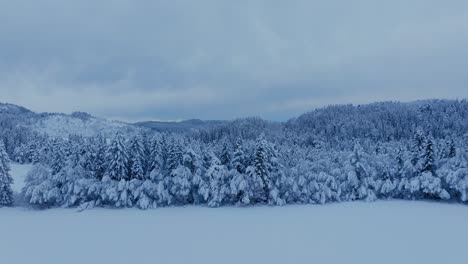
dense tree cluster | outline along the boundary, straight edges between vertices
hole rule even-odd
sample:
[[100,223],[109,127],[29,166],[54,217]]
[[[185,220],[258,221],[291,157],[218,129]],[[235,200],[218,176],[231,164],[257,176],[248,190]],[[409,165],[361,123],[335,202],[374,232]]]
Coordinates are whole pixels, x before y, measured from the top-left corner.
[[13,192],[11,187],[13,180],[10,174],[9,158],[6,152],[4,143],[0,139],[0,207],[13,205]]
[[[25,142],[15,147],[10,155],[16,162],[36,164],[29,173],[22,194],[28,203],[39,208],[62,207],[136,207],[142,209],[193,204],[211,206],[268,204],[273,205],[340,202],[358,200],[373,201],[377,199],[424,199],[466,202],[468,187],[468,149],[467,145],[468,103],[464,101],[433,101],[422,104],[381,103],[359,107],[339,106],[320,109],[282,125],[262,121],[258,119],[238,120],[221,127],[187,133],[143,133],[129,136],[118,133],[112,138],[71,136],[67,138],[52,138],[32,133]],[[0,185],[3,178],[9,179],[8,169],[0,170]]]
[[322,203],[358,200],[372,201],[378,199],[425,199],[466,201],[468,188],[468,156],[466,150],[455,145],[453,140],[437,139],[419,129],[410,140],[364,145],[356,143],[348,150],[293,146],[270,142],[262,134],[255,140],[238,139],[234,142],[224,139],[214,144],[206,144],[186,136],[171,134],[158,134],[153,137],[139,135],[125,140],[119,133],[107,143],[103,138],[84,138],[76,137],[65,140],[53,140],[44,145],[50,152],[38,152],[37,163],[27,177],[23,195],[29,203],[40,208],[57,207],[136,207],[144,209],[157,207],[193,204],[205,204],[209,206],[266,204],[277,205],[304,203]]

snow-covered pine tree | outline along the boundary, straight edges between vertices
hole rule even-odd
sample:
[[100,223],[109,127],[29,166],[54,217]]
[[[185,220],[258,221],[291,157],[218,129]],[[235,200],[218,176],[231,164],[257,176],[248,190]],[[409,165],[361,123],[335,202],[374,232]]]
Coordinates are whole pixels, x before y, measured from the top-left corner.
[[98,136],[98,137],[94,139],[94,146],[92,150],[91,157],[91,164],[90,169],[96,179],[101,180],[102,180],[103,177],[106,171],[106,149],[107,147],[105,139],[103,136]]
[[309,186],[310,190],[311,198],[315,203],[321,204],[325,204],[325,203],[339,200],[338,184],[334,177],[324,172],[320,172],[317,174],[312,174],[312,180]]
[[208,202],[208,206],[213,207],[217,207],[222,205],[228,198],[231,192],[230,191],[228,172],[226,166],[221,164],[221,161],[212,154],[211,165],[207,171],[206,174],[209,181],[209,188],[207,200]]
[[442,141],[440,146],[438,146],[439,150],[439,157],[437,158],[443,159],[447,159],[455,157],[457,152],[455,141],[454,142],[453,138],[451,138],[444,141]]
[[268,167],[268,179],[267,183],[269,184],[268,188],[269,192],[268,197],[268,203],[274,205],[284,205],[285,203],[283,198],[286,194],[287,190],[287,186],[284,181],[284,170],[283,166],[280,162],[279,157],[279,152],[275,145],[268,143],[267,146],[267,158],[269,166]]
[[2,139],[0,142],[0,207],[5,206],[11,206],[13,203],[13,192],[11,188],[12,182],[13,184],[13,179],[10,174],[10,170],[9,159],[7,152],[6,154],[5,146]]
[[141,134],[141,135],[143,150],[142,164],[145,177],[145,179],[148,179],[151,171],[151,164],[153,160],[152,161],[151,154],[151,137],[146,133]]
[[231,181],[230,184],[231,200],[238,205],[246,205],[250,204],[253,197],[252,182],[250,177],[245,173],[240,173],[237,169],[233,169],[229,172]]
[[50,165],[52,160],[53,154],[53,148],[52,143],[53,143],[50,138],[46,138],[48,139],[44,140],[43,145],[40,152],[40,161],[39,163],[43,164]]
[[191,190],[192,174],[188,168],[182,165],[180,165],[171,172],[170,192],[174,200],[173,200],[176,204],[183,205],[188,204],[192,198],[191,194]]
[[237,172],[241,174],[245,173],[246,165],[246,157],[242,142],[242,141],[239,137],[236,142],[232,160],[231,163],[231,167],[237,170]]
[[421,166],[420,173],[418,177],[419,182],[420,186],[420,190],[423,194],[423,196],[428,198],[435,199],[450,199],[449,193],[441,187],[443,186],[441,178],[438,177],[436,173],[434,147],[433,139],[429,135],[426,139],[424,143],[423,152],[420,161]]
[[378,180],[380,182],[378,190],[378,196],[385,199],[393,198],[397,196],[397,192],[396,192],[399,181],[393,177],[392,174],[391,170],[385,166],[383,166],[380,168],[379,176],[380,176]]
[[427,136],[423,144],[423,151],[421,154],[421,158],[419,159],[423,162],[421,162],[421,172],[429,172],[432,174],[434,174],[436,167],[435,169],[435,164],[434,143],[432,137],[428,137]]
[[222,147],[220,153],[219,159],[221,163],[221,165],[230,166],[232,158],[231,157],[231,149],[228,142],[228,138],[227,140],[226,138],[221,141]]
[[172,171],[176,169],[182,162],[182,154],[181,147],[177,138],[172,137],[167,143],[167,151],[166,155],[165,168],[164,168],[168,176],[169,175],[170,175]]
[[63,142],[57,139],[54,139],[52,143],[52,158],[50,168],[51,166],[51,172],[53,175],[58,173],[65,165],[66,159],[64,150],[64,146]]
[[231,179],[230,186],[231,198],[236,204],[241,205],[245,205],[250,204],[251,200],[253,197],[252,180],[246,173],[247,156],[246,156],[242,141],[239,137],[236,142],[232,160],[231,163],[231,168],[232,168],[229,172],[229,178]]
[[86,142],[83,137],[79,136],[70,136],[70,137],[66,143],[66,159],[67,161],[71,161],[73,165],[84,164],[85,160],[84,160],[88,150],[86,147]]
[[172,181],[171,184],[171,193],[177,203],[186,204],[191,204],[195,201],[200,202],[201,197],[200,197],[198,192],[198,188],[194,188],[193,183],[199,183],[198,181],[201,176],[200,164],[198,156],[191,148],[187,148],[182,156],[182,164],[172,171],[171,176]]
[[106,154],[107,168],[106,175],[112,180],[119,181],[123,179],[129,179],[128,166],[128,156],[127,152],[122,135],[116,134],[108,148]]
[[134,197],[132,193],[132,189],[130,185],[131,182],[123,178],[118,181],[117,180],[113,180],[107,175],[105,175],[102,180],[101,183],[102,188],[101,189],[100,199],[102,200],[102,204],[106,206],[121,208],[124,207],[132,207],[134,204]]
[[156,187],[156,191],[146,192],[154,198],[153,204],[156,206],[165,206],[173,204],[174,200],[170,190],[172,184],[172,180],[169,173],[170,173],[167,168],[168,154],[170,142],[168,144],[169,138],[167,135],[163,134],[164,135],[158,135],[154,137],[151,146],[150,164],[151,171],[149,177],[151,181]]
[[412,181],[413,183],[416,176],[417,178],[418,170],[414,164],[418,163],[418,159],[414,160],[414,153],[410,148],[409,150],[400,146],[399,147],[396,154],[393,168],[391,168],[392,172],[395,176],[395,184],[394,197],[402,199],[414,199],[414,183],[412,186]]
[[310,188],[310,183],[312,180],[312,174],[310,168],[311,168],[310,161],[306,160],[302,160],[301,162],[297,162],[299,163],[289,171],[290,175],[293,179],[291,191],[291,196],[293,197],[293,201],[302,204],[311,203],[312,199],[311,200],[312,196]]
[[128,149],[129,155],[129,164],[130,178],[135,179],[144,180],[146,177],[144,169],[144,164],[146,163],[145,158],[145,151],[142,136],[135,136],[130,140]]
[[74,207],[79,206],[84,203],[95,202],[93,197],[88,195],[88,189],[98,181],[92,176],[91,172],[83,168],[80,162],[76,163],[71,159],[67,161],[66,166],[57,174],[53,176],[58,184],[57,186],[60,190],[61,198],[62,202],[62,206],[67,207]]
[[419,166],[419,162],[422,151],[423,152],[426,139],[426,137],[422,129],[418,128],[413,136],[411,140],[411,144],[410,149],[411,147],[412,155],[411,162],[412,162],[414,166]]
[[270,191],[269,186],[271,186],[269,177],[270,167],[268,153],[268,149],[267,143],[263,134],[257,138],[255,148],[255,157],[252,165],[247,168],[247,173],[251,179],[253,190],[255,202],[268,203]]
[[148,168],[149,173],[153,173],[151,172],[156,169],[160,171],[164,168],[164,164],[163,163],[164,159],[163,155],[164,149],[165,149],[163,145],[164,143],[164,137],[158,134],[152,138],[150,145],[149,155]]
[[205,197],[201,194],[200,189],[207,185],[206,175],[204,175],[205,170],[204,170],[201,158],[199,154],[195,152],[191,147],[187,147],[183,156],[183,165],[188,168],[191,173],[191,178],[190,176],[191,183],[191,187],[189,201],[190,203],[199,204],[206,202]]
[[364,199],[367,201],[372,201],[376,199],[375,189],[375,185],[374,179],[367,161],[368,157],[364,151],[360,144],[356,143],[354,147],[353,151],[349,158],[349,164],[347,172],[348,177],[347,180],[347,185],[348,185],[346,189],[350,192],[348,198],[352,200],[355,199]]
[[468,199],[468,160],[464,157],[466,157],[462,151],[458,151],[454,157],[450,158],[440,167],[438,167],[437,174],[442,180],[444,184],[443,188],[447,190],[451,198],[459,200],[465,203]]
[[132,193],[133,197],[135,201],[135,205],[140,209],[146,210],[152,208],[158,208],[158,196],[159,198],[158,189],[158,185],[150,179],[147,179],[143,181],[138,180],[134,180],[130,181],[130,189]]
[[25,181],[25,185],[22,190],[23,197],[29,204],[43,208],[59,206],[62,202],[62,196],[58,187],[58,183],[54,177],[52,177],[51,169],[41,164],[38,164],[33,166],[26,176]]

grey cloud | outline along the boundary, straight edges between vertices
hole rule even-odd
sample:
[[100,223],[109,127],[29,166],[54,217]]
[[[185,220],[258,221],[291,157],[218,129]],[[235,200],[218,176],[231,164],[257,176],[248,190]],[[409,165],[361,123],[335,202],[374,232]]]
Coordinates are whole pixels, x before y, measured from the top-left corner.
[[447,98],[468,97],[467,83],[468,51],[468,2],[459,0],[445,2],[433,0],[385,1],[358,0],[354,1],[257,1],[253,0],[229,1],[202,0],[198,1],[132,1],[128,0],[106,1],[66,1],[50,0],[38,1],[24,0],[0,2],[0,84],[1,100],[24,105],[38,111],[62,111],[85,110],[97,115],[127,119],[183,119],[187,118],[224,119],[254,115],[277,120],[282,120],[321,105],[343,103],[363,103],[378,100],[410,100],[434,97]]

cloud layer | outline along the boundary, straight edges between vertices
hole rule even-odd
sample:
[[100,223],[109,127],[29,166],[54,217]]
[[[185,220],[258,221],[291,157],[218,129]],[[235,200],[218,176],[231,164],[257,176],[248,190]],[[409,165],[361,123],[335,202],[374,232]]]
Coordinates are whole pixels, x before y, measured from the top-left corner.
[[379,100],[410,100],[428,98],[468,98],[468,1],[405,0],[385,1],[310,1],[306,0],[284,1],[257,1],[253,0],[223,1],[212,0],[140,1],[121,0],[101,1],[20,0],[0,2],[0,100],[20,104],[38,111],[52,111],[69,112],[76,110],[88,111],[96,115],[127,120],[156,119],[168,120],[193,118],[224,119],[253,115],[275,120],[283,120],[322,105],[344,103],[361,103]]

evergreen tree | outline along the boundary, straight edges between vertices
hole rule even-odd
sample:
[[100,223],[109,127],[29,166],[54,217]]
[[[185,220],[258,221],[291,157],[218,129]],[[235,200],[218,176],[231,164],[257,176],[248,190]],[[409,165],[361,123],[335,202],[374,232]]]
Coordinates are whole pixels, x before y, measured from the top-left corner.
[[367,162],[369,158],[367,154],[364,151],[360,144],[355,144],[354,149],[352,153],[349,158],[349,165],[351,165],[347,167],[348,182],[349,184],[348,189],[350,192],[348,198],[352,200],[355,199],[364,199],[367,201],[372,201],[376,199],[375,188],[375,184],[372,173],[371,175],[369,164]]
[[165,165],[165,169],[169,175],[170,173],[178,167],[181,163],[181,162],[182,155],[179,143],[176,138],[173,138],[168,142],[167,147],[167,152]]
[[414,134],[412,139],[411,142],[411,150],[413,154],[412,157],[411,162],[412,160],[413,165],[417,166],[419,161],[420,156],[424,148],[424,143],[425,145],[426,138],[423,131],[421,129],[417,129],[416,133]]
[[146,178],[145,171],[144,172],[145,156],[145,151],[143,141],[141,137],[139,136],[135,136],[130,140],[129,145],[129,149],[128,147],[130,157],[129,160],[130,179],[137,179],[142,180]]
[[429,172],[433,174],[434,174],[435,170],[434,148],[433,140],[431,137],[427,137],[423,144],[423,150],[421,160],[421,172]]
[[420,161],[421,166],[420,173],[418,178],[420,186],[420,192],[422,192],[424,197],[431,198],[450,199],[449,193],[443,188],[445,184],[442,183],[442,179],[438,177],[436,173],[434,147],[434,145],[432,137],[427,137],[425,141],[422,155]]
[[268,158],[267,143],[263,135],[257,138],[255,149],[255,157],[253,165],[249,167],[247,172],[252,180],[254,190],[254,195],[258,202],[268,202],[270,192],[269,185],[270,187],[269,178],[270,166]]
[[28,203],[32,205],[38,206],[43,208],[48,207],[59,206],[62,201],[62,196],[55,177],[52,176],[51,169],[41,164],[38,164],[33,166],[26,176],[25,181],[25,185],[22,190],[23,196]]
[[450,139],[447,144],[446,154],[446,158],[452,158],[456,157],[457,153],[456,147],[455,143],[453,139]]
[[52,148],[51,173],[54,175],[58,173],[65,165],[66,157],[65,159],[64,147],[63,142],[57,139],[54,139],[52,143]]
[[10,175],[10,167],[9,162],[10,162],[7,152],[6,154],[5,146],[2,139],[0,142],[0,207],[5,206],[11,206],[13,203],[13,192],[11,188],[13,181],[12,177]]
[[79,206],[84,203],[89,202],[90,198],[88,194],[89,187],[93,185],[97,180],[93,178],[89,170],[84,169],[80,163],[76,163],[72,160],[68,160],[66,166],[57,174],[53,176],[56,179],[57,185],[60,191],[61,199],[62,206],[67,207],[74,207]]
[[222,165],[220,160],[216,156],[212,155],[211,165],[206,173],[209,181],[209,194],[207,199],[208,203],[208,206],[213,207],[217,207],[221,205],[228,199],[228,195],[231,193],[229,184],[229,180],[226,167]]
[[123,179],[129,179],[128,166],[128,156],[127,151],[125,147],[124,140],[120,134],[116,134],[116,135],[109,146],[106,153],[107,167],[106,175],[112,180],[119,181]]
[[246,160],[246,156],[243,147],[241,139],[239,139],[241,138],[237,139],[234,152],[233,157],[231,164],[231,167],[237,170],[237,172],[241,174],[245,173],[245,171],[246,165],[245,167]]
[[176,169],[172,170],[171,174],[170,191],[175,203],[182,205],[187,204],[192,200],[191,191],[192,174],[188,168],[180,164]]
[[102,180],[106,171],[106,148],[107,148],[105,140],[102,136],[100,136],[95,139],[94,143],[95,145],[91,155],[91,167],[90,169],[96,179],[101,180]]
[[164,167],[163,162],[163,144],[162,137],[158,136],[154,136],[152,140],[150,146],[150,151],[148,164],[148,170],[151,172],[156,168],[160,170]]
[[268,199],[269,204],[278,205],[284,205],[285,202],[283,198],[287,192],[286,187],[284,184],[284,174],[283,167],[279,160],[279,154],[278,150],[275,145],[271,144],[267,144],[267,158],[269,166],[268,165],[269,174],[267,183],[269,184],[268,189],[269,190]]
[[246,205],[250,204],[253,197],[252,182],[248,176],[244,173],[239,173],[237,170],[233,169],[230,172],[231,176],[230,189],[232,199],[236,204],[241,205]]
[[221,165],[230,166],[231,162],[231,150],[229,146],[228,141],[227,139],[223,139],[221,145],[222,143],[222,147],[219,160],[220,160],[221,164]]

